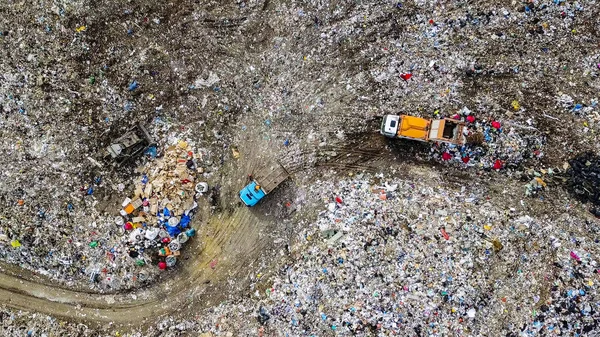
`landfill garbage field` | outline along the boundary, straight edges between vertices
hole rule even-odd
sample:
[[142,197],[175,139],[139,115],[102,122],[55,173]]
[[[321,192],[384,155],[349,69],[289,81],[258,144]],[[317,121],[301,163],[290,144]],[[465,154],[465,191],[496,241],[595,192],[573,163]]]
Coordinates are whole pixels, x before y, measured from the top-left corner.
[[[228,336],[600,336],[600,141],[600,4],[596,1],[537,0],[527,1],[399,1],[283,0],[187,1],[41,0],[32,2],[9,0],[0,2],[0,336]],[[416,124],[443,119],[460,125],[456,143],[427,140],[426,131],[411,131],[421,139],[393,139],[380,133],[386,115],[405,115]],[[271,177],[260,170],[278,166]]]

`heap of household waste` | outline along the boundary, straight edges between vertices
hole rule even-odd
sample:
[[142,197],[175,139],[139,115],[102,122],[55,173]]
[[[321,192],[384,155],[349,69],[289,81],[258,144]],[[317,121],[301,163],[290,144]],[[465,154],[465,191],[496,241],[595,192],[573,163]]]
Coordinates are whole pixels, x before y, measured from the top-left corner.
[[437,143],[432,146],[430,157],[447,161],[461,162],[468,166],[499,170],[505,168],[517,168],[527,159],[540,159],[543,155],[542,147],[545,143],[545,138],[533,127],[500,122],[492,119],[478,120],[470,110],[465,107],[456,114],[450,117],[466,123],[465,133],[466,137],[466,144],[458,145],[443,143]]
[[[307,192],[323,205],[316,221],[304,223],[295,243],[290,247],[291,257],[264,287],[257,287],[254,298],[238,304],[226,304],[213,309],[198,322],[200,330],[222,335],[225,331],[240,335],[250,331],[267,336],[375,335],[380,336],[489,336],[528,336],[575,332],[586,333],[597,328],[598,304],[598,263],[594,255],[597,243],[586,238],[591,233],[598,233],[598,226],[585,220],[578,211],[567,205],[556,212],[563,214],[533,213],[519,200],[504,201],[489,196],[484,189],[472,187],[445,188],[433,183],[360,175],[338,182],[316,182]],[[254,321],[246,318],[251,314],[241,308],[254,307]]]
[[164,269],[175,265],[182,246],[197,232],[191,226],[191,222],[194,212],[197,207],[196,197],[207,191],[208,187],[204,182],[197,183],[195,176],[203,170],[197,166],[197,159],[190,145],[184,141],[180,141],[176,144],[167,148],[163,157],[150,163],[138,170],[142,174],[134,189],[132,196],[125,199],[122,204],[121,215],[115,219],[116,224],[122,227],[126,234],[124,239],[129,248],[129,256],[137,260],[137,265],[145,265],[147,258],[140,257],[147,249],[159,256],[158,267]]

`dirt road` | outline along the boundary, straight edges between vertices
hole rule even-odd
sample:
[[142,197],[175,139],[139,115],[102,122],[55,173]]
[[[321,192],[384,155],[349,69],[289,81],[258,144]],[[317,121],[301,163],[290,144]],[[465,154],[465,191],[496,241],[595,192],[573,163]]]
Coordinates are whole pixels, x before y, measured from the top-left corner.
[[[224,299],[227,294],[242,290],[248,284],[246,275],[253,265],[267,241],[260,238],[262,230],[269,227],[269,222],[258,221],[257,216],[249,208],[237,208],[233,213],[215,217],[201,228],[198,242],[202,241],[202,247],[192,247],[196,251],[200,251],[198,256],[185,263],[183,269],[166,275],[162,281],[150,288],[126,294],[116,295],[102,295],[66,290],[4,273],[0,274],[0,302],[14,308],[44,313],[70,320],[83,321],[92,325],[113,322],[117,325],[138,325],[148,319],[164,314],[176,315],[185,309],[188,304],[194,302],[196,310],[199,303],[214,304]],[[227,284],[226,280],[231,277],[238,280],[233,288],[226,289]],[[201,297],[203,301],[195,301]]]

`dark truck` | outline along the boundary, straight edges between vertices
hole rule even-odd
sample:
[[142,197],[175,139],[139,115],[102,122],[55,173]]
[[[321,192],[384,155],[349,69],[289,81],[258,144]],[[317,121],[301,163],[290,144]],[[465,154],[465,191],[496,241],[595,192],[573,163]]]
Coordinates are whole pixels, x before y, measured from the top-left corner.
[[113,141],[105,150],[105,153],[103,157],[105,160],[112,159],[118,163],[123,163],[140,155],[150,147],[155,145],[150,135],[143,125],[139,124],[132,129]]

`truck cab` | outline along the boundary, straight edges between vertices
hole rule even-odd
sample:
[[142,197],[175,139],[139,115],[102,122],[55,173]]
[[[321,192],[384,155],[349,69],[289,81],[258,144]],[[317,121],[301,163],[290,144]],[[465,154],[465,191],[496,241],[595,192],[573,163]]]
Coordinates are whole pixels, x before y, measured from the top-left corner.
[[254,181],[253,181],[245,187],[240,191],[240,198],[246,206],[251,207],[257,204],[266,194],[258,184]]
[[386,115],[383,119],[380,131],[381,134],[387,137],[396,137],[400,120],[400,117],[395,115]]

